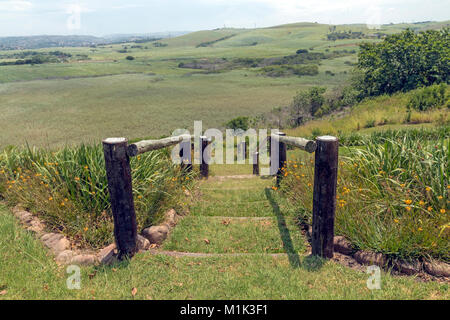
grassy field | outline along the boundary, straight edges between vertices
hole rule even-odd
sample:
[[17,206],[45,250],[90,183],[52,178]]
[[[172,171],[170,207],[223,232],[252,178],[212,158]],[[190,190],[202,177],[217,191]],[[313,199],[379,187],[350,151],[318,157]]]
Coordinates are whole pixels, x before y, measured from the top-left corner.
[[[434,282],[422,283],[410,277],[394,277],[383,271],[380,290],[369,290],[366,285],[368,275],[363,272],[353,270],[331,261],[326,262],[316,261],[305,255],[302,236],[293,224],[274,223],[264,226],[260,220],[256,226],[251,219],[244,223],[232,220],[229,225],[216,224],[218,217],[198,217],[197,224],[203,221],[204,225],[195,233],[191,230],[183,235],[184,227],[192,222],[193,217],[186,218],[165,245],[166,249],[191,249],[197,252],[225,252],[225,245],[228,253],[243,253],[245,254],[206,257],[173,257],[144,253],[136,255],[132,261],[110,266],[81,267],[81,290],[69,290],[66,285],[67,275],[65,267],[58,267],[53,261],[47,250],[19,225],[7,208],[0,206],[0,248],[2,252],[0,259],[0,299],[184,299],[441,299],[446,300],[450,299],[448,284]],[[212,179],[200,185],[206,197],[217,197],[218,193],[230,193]],[[290,256],[272,256],[264,254],[264,247],[274,248],[296,238],[294,247],[286,246]],[[261,191],[262,186],[271,184],[271,180],[263,182],[255,178],[247,182],[247,187]],[[274,216],[271,204],[264,210],[267,215],[288,220],[290,216],[283,211]],[[255,235],[272,235],[260,243],[263,247],[248,247],[255,244]],[[240,198],[229,200],[222,206],[231,206],[238,201],[246,201],[246,194]],[[232,239],[228,236],[227,228],[233,228]],[[241,215],[251,214],[252,210],[241,210]],[[203,240],[207,237],[210,242],[209,248]],[[132,295],[133,288],[137,288],[137,293]],[[187,246],[184,237],[190,241]],[[176,242],[181,236],[183,241]],[[247,251],[253,254],[245,255]]]
[[[96,142],[108,136],[125,136],[131,138],[168,135],[176,128],[186,127],[191,129],[194,120],[203,120],[206,127],[221,127],[228,119],[241,115],[255,115],[289,103],[296,92],[305,87],[316,85],[331,87],[339,85],[345,82],[352,67],[345,62],[356,62],[356,54],[321,61],[318,75],[312,76],[274,78],[261,76],[257,69],[242,68],[217,73],[195,74],[199,70],[179,68],[177,64],[195,59],[238,58],[263,58],[293,55],[299,49],[308,49],[317,52],[358,49],[360,41],[377,41],[370,39],[354,39],[327,41],[326,36],[329,26],[311,23],[301,23],[260,29],[222,29],[196,32],[175,38],[160,41],[168,46],[156,47],[151,42],[140,44],[141,48],[132,48],[133,44],[102,46],[95,48],[54,48],[36,50],[43,52],[58,50],[75,54],[88,55],[89,60],[71,60],[67,63],[0,67],[0,146],[29,144],[40,146],[56,146],[85,142]],[[380,32],[390,34],[415,25],[384,25]],[[368,34],[373,32],[360,25],[339,26],[337,30],[363,31]],[[133,61],[125,60],[128,55],[135,57]],[[324,71],[332,71],[336,76],[327,75]],[[204,47],[197,47],[203,43],[211,43]],[[432,28],[433,24],[419,26]],[[126,47],[127,53],[118,53]]]

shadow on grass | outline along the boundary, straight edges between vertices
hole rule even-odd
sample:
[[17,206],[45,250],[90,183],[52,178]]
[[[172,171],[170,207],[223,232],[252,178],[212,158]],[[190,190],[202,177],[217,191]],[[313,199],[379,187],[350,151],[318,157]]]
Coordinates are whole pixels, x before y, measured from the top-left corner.
[[287,227],[285,218],[281,212],[279,207],[277,203],[272,196],[269,188],[265,188],[265,192],[266,196],[272,207],[274,213],[277,219],[277,223],[279,230],[284,249],[287,254],[290,263],[293,268],[298,268],[301,266],[300,259],[297,252],[295,250],[290,233],[289,229]]
[[273,197],[269,188],[265,188],[266,197],[272,206],[273,212],[277,218],[278,226],[284,249],[287,254],[290,263],[293,268],[300,268],[304,269],[308,271],[319,271],[326,261],[326,260],[318,256],[310,255],[306,257],[301,262],[298,254],[295,250],[290,233],[289,229],[287,227],[284,215],[282,214],[278,204]]

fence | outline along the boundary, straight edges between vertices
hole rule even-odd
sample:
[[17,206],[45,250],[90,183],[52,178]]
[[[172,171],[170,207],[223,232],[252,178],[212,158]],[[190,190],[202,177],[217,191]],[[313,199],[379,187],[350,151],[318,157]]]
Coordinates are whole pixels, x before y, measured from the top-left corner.
[[[181,167],[185,170],[192,170],[191,152],[193,135],[181,135],[157,140],[145,140],[129,145],[127,138],[110,138],[103,140],[103,146],[110,199],[114,222],[114,233],[120,259],[125,256],[131,257],[137,252],[137,229],[132,190],[131,170],[129,158],[150,151],[164,148],[180,144]],[[278,186],[283,176],[282,168],[286,166],[287,156],[287,144],[310,153],[315,152],[314,184],[313,197],[312,253],[312,254],[328,258],[333,258],[334,220],[335,216],[338,158],[338,138],[330,136],[319,137],[314,141],[296,137],[290,137],[281,132],[269,136],[270,145],[277,143],[279,147],[277,154],[270,152],[271,169],[277,161],[277,171],[271,173],[276,175],[276,182]],[[200,173],[203,178],[208,178],[209,170],[210,148],[206,148],[212,139],[201,135],[199,139],[200,153]],[[253,161],[253,174],[259,175],[259,154],[256,150],[252,153]],[[245,155],[246,149],[245,145],[238,146]]]

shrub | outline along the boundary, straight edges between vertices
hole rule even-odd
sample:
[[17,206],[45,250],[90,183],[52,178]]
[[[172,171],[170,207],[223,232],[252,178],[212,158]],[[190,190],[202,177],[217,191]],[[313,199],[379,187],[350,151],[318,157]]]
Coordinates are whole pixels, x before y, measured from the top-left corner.
[[136,59],[132,56],[127,56],[126,59],[131,61],[132,60]]
[[[395,140],[386,138],[376,144],[370,137],[361,137],[364,148],[345,148],[346,157],[340,156],[335,229],[337,234],[342,235],[349,239],[356,249],[370,250],[386,254],[392,259],[427,259],[431,257],[450,262],[450,240],[448,206],[447,200],[450,189],[449,178],[449,153],[450,142],[443,140],[437,141],[429,140],[425,141],[414,133],[405,132]],[[287,174],[282,183],[280,189],[297,211],[300,219],[311,224],[312,215],[313,175],[313,165],[303,158],[289,164],[286,170]],[[357,136],[351,139],[358,140]]]
[[249,126],[249,117],[244,117],[240,116],[242,117],[237,117],[229,121],[226,125],[226,127],[232,129],[236,130],[241,129],[245,131],[248,130]]
[[436,107],[445,105],[445,104],[448,99],[446,96],[446,86],[443,82],[439,85],[434,85],[420,89],[414,92],[410,98],[406,107],[421,111],[426,111]]
[[[42,218],[50,230],[59,230],[83,246],[100,247],[113,241],[113,226],[110,208],[102,146],[81,145],[76,147],[66,147],[57,151],[38,149],[30,149],[8,148],[0,154],[0,194],[11,206],[19,202]],[[192,179],[185,180],[178,167],[173,164],[166,149],[147,153],[131,159],[133,186],[138,227],[143,228],[153,224],[169,206],[179,206],[179,201],[183,188],[189,187]]]

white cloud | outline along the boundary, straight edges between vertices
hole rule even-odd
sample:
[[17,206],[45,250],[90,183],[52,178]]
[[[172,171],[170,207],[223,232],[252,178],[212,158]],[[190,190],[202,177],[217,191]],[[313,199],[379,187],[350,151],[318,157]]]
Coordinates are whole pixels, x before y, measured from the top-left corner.
[[15,12],[26,11],[30,10],[33,6],[33,5],[30,1],[14,0],[9,0],[5,1],[0,1],[0,12]]

